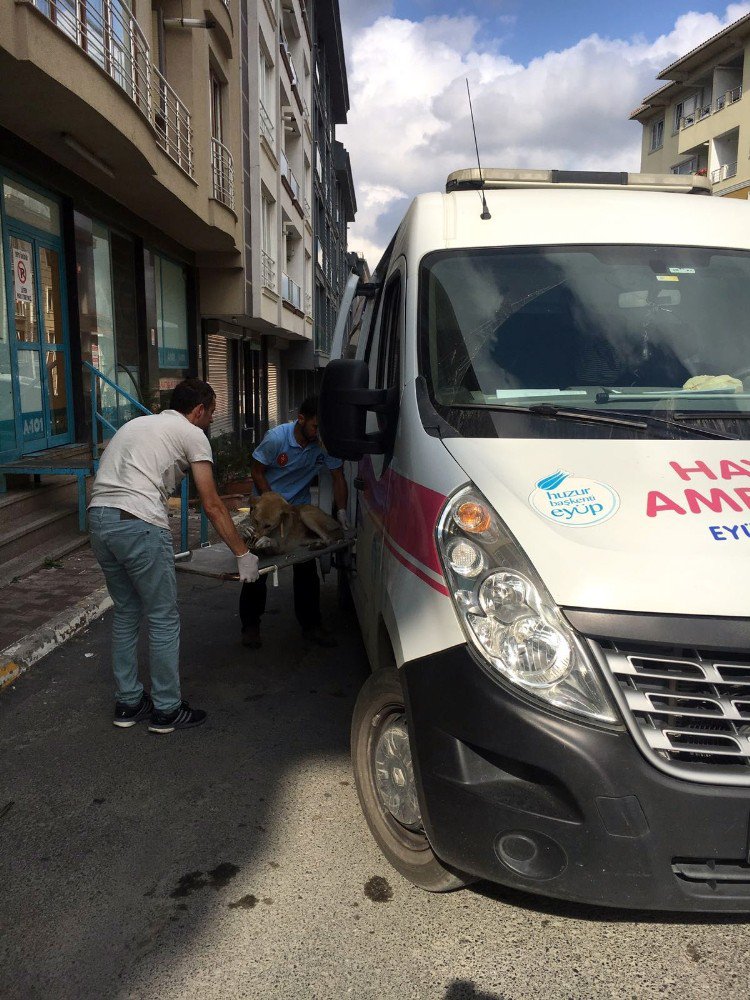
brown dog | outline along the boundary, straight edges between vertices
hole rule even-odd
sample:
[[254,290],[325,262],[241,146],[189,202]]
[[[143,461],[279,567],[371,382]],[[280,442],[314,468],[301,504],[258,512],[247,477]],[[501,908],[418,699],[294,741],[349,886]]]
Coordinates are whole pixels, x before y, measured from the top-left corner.
[[291,505],[278,493],[269,492],[251,500],[251,510],[236,522],[236,526],[252,551],[259,555],[275,555],[284,554],[304,545],[320,544],[327,545],[343,537],[342,529],[338,522],[319,508],[311,504]]

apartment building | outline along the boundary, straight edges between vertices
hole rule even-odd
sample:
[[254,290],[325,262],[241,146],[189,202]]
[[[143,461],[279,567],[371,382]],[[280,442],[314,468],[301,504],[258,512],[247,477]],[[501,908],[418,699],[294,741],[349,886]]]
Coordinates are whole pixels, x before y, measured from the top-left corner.
[[[149,409],[161,407],[180,378],[215,370],[206,353],[207,339],[217,333],[243,338],[244,240],[235,191],[234,164],[241,160],[241,127],[231,108],[240,106],[238,0],[11,0],[0,5],[0,222],[0,263],[4,279],[0,286],[0,459],[5,462],[91,440],[91,380],[97,409],[115,426],[135,410],[117,386]],[[220,381],[219,423],[232,423],[225,385]]]
[[350,105],[338,0],[316,0],[313,5],[314,69],[312,83],[312,131],[314,154],[312,185],[313,272],[312,299],[314,334],[310,342],[296,346],[289,358],[289,393],[292,401],[318,389],[322,372],[329,359],[334,329],[341,296],[352,266],[347,251],[347,225],[355,220],[356,202],[349,154],[335,135],[336,125],[345,124]]
[[657,77],[666,84],[647,96],[629,118],[642,124],[641,171],[648,172],[699,173],[710,177],[713,194],[746,199],[750,191],[750,105],[743,91],[750,72],[750,15],[746,15],[664,69]]

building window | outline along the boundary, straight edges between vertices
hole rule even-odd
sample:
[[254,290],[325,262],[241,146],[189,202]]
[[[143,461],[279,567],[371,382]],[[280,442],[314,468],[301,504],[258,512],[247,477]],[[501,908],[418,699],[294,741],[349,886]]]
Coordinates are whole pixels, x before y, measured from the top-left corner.
[[652,152],[662,147],[664,138],[664,119],[661,120],[653,124],[651,128],[650,151]]

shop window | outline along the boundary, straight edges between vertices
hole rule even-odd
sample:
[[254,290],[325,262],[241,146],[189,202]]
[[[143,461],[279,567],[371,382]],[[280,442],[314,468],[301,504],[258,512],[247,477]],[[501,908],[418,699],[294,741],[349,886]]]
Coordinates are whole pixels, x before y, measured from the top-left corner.
[[[5,281],[0,279],[0,453],[15,451],[16,441],[14,418],[13,387],[12,381],[10,351],[9,328],[5,295]],[[3,253],[3,241],[0,237],[0,275],[5,276]]]
[[47,233],[60,236],[60,227],[59,206],[54,200],[35,192],[13,180],[5,178],[3,185],[4,206],[6,214],[13,219]]
[[[79,213],[75,213],[74,219],[82,357],[136,399],[140,400],[139,354],[137,336],[137,311],[134,246],[132,240]],[[118,425],[137,411],[109,385],[100,382],[100,401],[105,418]]]
[[159,366],[162,369],[187,369],[189,365],[187,307],[187,276],[184,268],[177,264],[159,256],[154,255],[156,295],[158,347]]

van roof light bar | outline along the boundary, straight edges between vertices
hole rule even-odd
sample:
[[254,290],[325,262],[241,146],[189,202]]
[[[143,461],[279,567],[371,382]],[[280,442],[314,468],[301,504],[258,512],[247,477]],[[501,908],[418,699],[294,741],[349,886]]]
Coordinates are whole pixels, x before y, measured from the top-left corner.
[[451,172],[446,181],[446,193],[464,190],[478,190],[557,187],[570,188],[597,188],[614,189],[625,188],[634,190],[700,194],[711,194],[711,185],[707,177],[696,175],[577,171],[490,168],[468,168]]

